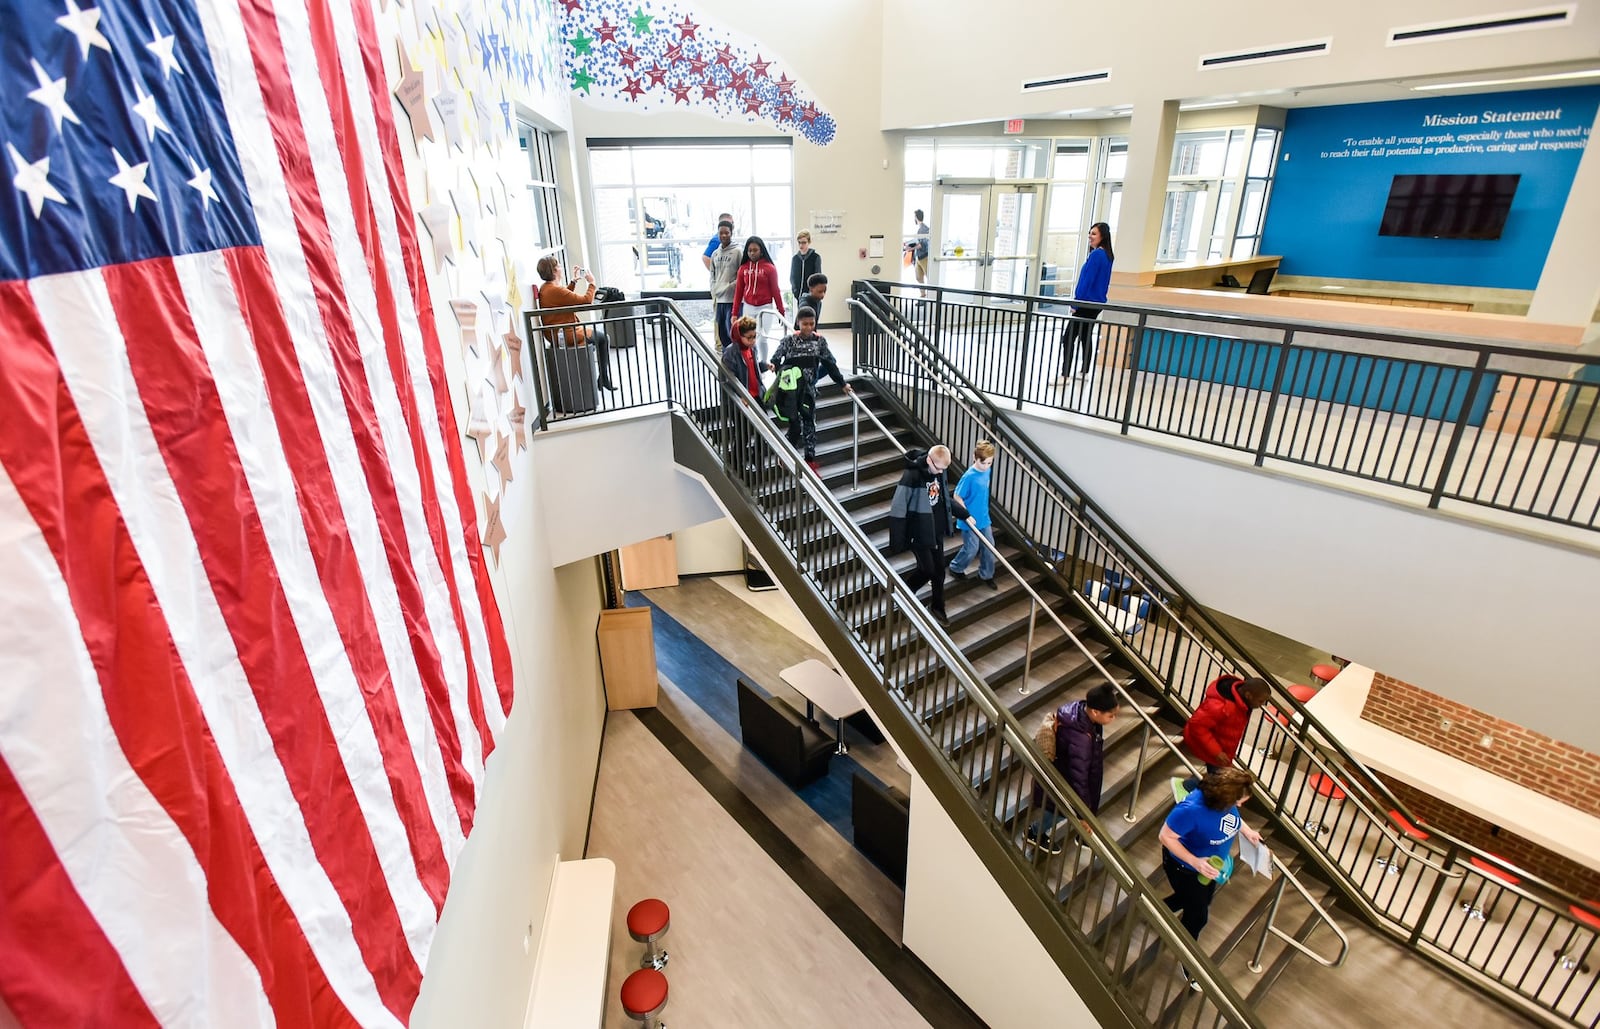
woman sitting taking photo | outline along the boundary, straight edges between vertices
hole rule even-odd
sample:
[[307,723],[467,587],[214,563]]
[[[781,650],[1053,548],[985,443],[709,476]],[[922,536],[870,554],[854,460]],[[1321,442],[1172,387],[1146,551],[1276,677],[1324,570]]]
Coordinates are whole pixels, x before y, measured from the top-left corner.
[[537,262],[536,269],[542,281],[537,294],[539,308],[545,312],[541,317],[545,337],[555,346],[581,346],[593,342],[597,352],[598,386],[615,391],[610,375],[610,346],[605,333],[597,328],[580,324],[576,313],[557,313],[556,309],[591,304],[594,300],[596,285],[592,274],[586,271],[583,277],[587,284],[585,293],[576,292],[577,279],[573,280],[572,287],[560,285],[557,280],[561,277],[561,264],[555,257],[547,256]]

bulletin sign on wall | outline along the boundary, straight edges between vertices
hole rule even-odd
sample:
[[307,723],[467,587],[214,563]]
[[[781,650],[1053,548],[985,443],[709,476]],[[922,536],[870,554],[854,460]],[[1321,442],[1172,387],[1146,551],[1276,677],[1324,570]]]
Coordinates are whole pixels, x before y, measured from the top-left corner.
[[[1534,289],[1600,104],[1600,86],[1430,98],[1384,103],[1289,110],[1260,252],[1283,256],[1282,274],[1520,289]],[[1499,239],[1406,238],[1378,234],[1394,177],[1411,175],[1515,175],[1520,177]]]

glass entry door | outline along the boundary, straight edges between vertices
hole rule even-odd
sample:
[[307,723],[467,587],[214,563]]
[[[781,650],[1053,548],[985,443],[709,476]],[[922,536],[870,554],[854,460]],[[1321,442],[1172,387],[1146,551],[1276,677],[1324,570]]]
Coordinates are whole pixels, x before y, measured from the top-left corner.
[[1043,186],[1032,183],[997,183],[990,181],[956,181],[945,179],[936,185],[932,245],[932,280],[945,287],[1013,294],[1037,293]]

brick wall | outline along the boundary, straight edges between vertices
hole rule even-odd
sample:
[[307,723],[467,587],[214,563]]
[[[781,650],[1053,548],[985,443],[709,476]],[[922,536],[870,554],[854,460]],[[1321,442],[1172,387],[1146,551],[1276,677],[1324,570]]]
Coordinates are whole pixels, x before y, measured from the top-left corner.
[[1484,851],[1495,854],[1533,873],[1554,886],[1586,899],[1600,899],[1600,871],[1586,867],[1505,830],[1497,830],[1488,821],[1457,808],[1388,776],[1378,774],[1394,795],[1418,817],[1434,827]]
[[[1361,718],[1600,818],[1600,756],[1477,710],[1383,674],[1376,672]],[[1493,741],[1487,749],[1479,743],[1487,734]]]

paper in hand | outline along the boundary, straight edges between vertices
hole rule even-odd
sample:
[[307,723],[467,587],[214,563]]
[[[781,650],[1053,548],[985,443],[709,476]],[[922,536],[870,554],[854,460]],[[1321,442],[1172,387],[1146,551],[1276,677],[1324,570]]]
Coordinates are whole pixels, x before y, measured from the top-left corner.
[[1252,872],[1270,879],[1272,875],[1272,857],[1270,849],[1263,843],[1259,844],[1253,843],[1247,838],[1240,835],[1240,863],[1250,868]]

